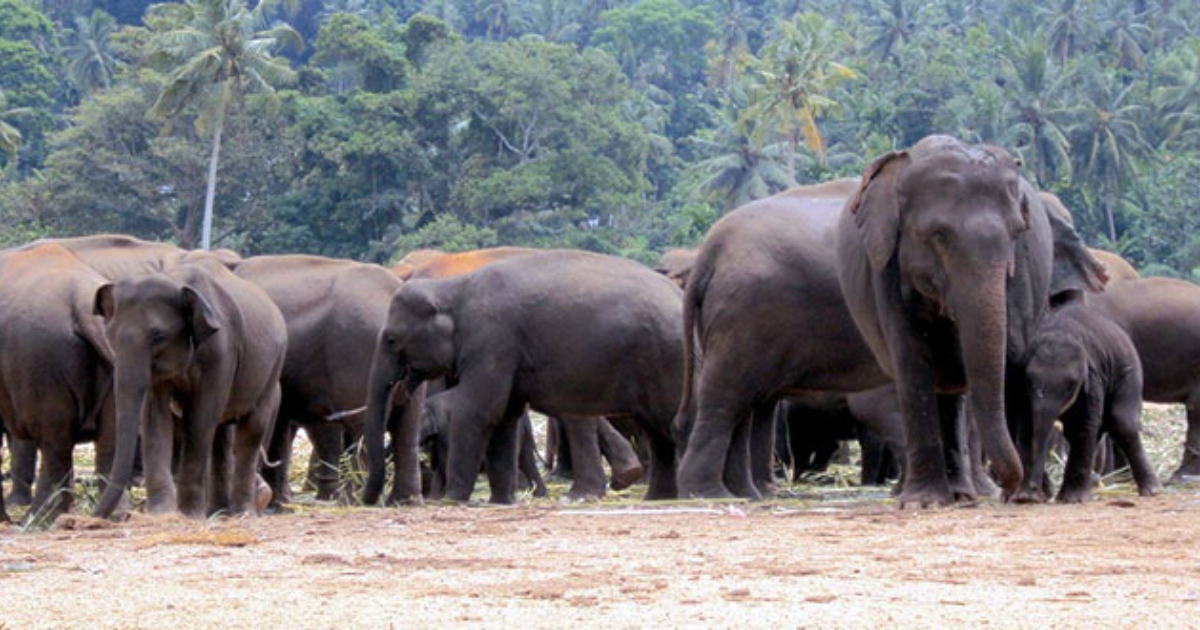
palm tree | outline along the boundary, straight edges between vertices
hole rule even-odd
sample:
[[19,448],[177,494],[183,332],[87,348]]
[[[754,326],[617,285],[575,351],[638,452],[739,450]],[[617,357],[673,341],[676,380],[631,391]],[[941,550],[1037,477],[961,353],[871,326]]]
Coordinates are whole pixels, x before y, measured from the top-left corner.
[[1063,105],[1064,96],[1074,78],[1073,72],[1052,61],[1050,45],[1038,35],[1010,34],[1005,45],[1002,60],[1007,93],[1013,95],[1008,107],[1011,113],[1005,140],[1007,145],[1015,147],[1031,170],[1039,185],[1044,187],[1057,180],[1070,177],[1070,159],[1071,147],[1064,128],[1072,110]]
[[76,16],[75,27],[71,35],[71,42],[64,52],[69,60],[68,73],[71,82],[82,95],[89,96],[97,91],[109,88],[116,66],[116,61],[110,49],[109,41],[117,26],[115,19],[101,10],[95,9],[91,16]]
[[1062,0],[1057,8],[1043,7],[1035,7],[1044,29],[1047,42],[1059,64],[1064,64],[1080,50],[1087,48],[1092,26],[1078,0]]
[[892,60],[897,62],[896,49],[912,37],[915,29],[915,19],[911,12],[905,6],[902,0],[889,0],[886,9],[882,10],[877,6],[883,2],[871,2],[872,10],[867,14],[875,16],[875,24],[869,27],[869,31],[872,35],[872,39],[867,45],[868,52],[874,52],[880,61]]
[[486,36],[490,38],[494,37],[499,40],[507,39],[513,31],[524,24],[524,8],[519,0],[487,0],[477,15],[486,22],[487,28]]
[[826,145],[816,121],[825,111],[835,109],[838,104],[827,96],[835,84],[843,80],[856,78],[856,74],[846,66],[835,61],[834,56],[843,42],[844,34],[819,14],[802,12],[789,21],[781,22],[775,36],[764,46],[762,59],[755,65],[760,85],[751,94],[745,117],[752,122],[755,145],[763,148],[768,137],[782,135],[788,148],[784,156],[790,184],[795,184],[795,154],[801,141],[822,161]]
[[567,0],[538,0],[530,15],[530,31],[539,35],[546,41],[557,43],[566,43],[575,41],[581,30],[581,26],[577,19],[578,9],[574,3]]
[[1122,200],[1123,186],[1137,177],[1139,162],[1152,158],[1156,152],[1144,139],[1140,122],[1144,108],[1128,99],[1133,85],[1121,86],[1119,81],[1107,73],[1094,71],[1090,79],[1083,104],[1078,108],[1075,122],[1068,128],[1075,157],[1075,172],[1079,180],[1094,187],[1098,193],[1095,197],[1105,217],[1110,243],[1118,243],[1113,208]]
[[717,63],[719,70],[719,85],[725,89],[729,89],[738,77],[739,66],[751,58],[749,50],[749,34],[757,27],[757,21],[751,13],[749,5],[740,0],[722,0],[716,21],[720,35]]
[[4,120],[16,116],[31,113],[33,109],[25,107],[5,109],[5,95],[0,89],[0,151],[6,153],[15,161],[23,139],[21,131]]
[[297,31],[285,24],[266,27],[265,13],[273,6],[270,0],[264,0],[250,10],[245,0],[185,0],[185,2],[152,5],[144,19],[152,32],[152,62],[169,69],[164,88],[149,112],[152,117],[162,120],[173,117],[190,105],[198,105],[201,110],[195,126],[212,134],[201,242],[203,250],[211,247],[212,213],[223,125],[231,108],[242,109],[247,90],[258,89],[273,94],[273,84],[294,80],[295,75],[286,60],[273,56],[274,51],[287,44],[303,47],[303,42]]

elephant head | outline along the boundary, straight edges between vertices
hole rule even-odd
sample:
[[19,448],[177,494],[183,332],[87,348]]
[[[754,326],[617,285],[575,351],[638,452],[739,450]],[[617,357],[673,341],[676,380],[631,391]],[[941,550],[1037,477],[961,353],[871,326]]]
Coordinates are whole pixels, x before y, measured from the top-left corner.
[[1043,479],[1051,429],[1054,423],[1067,409],[1071,407],[1082,390],[1088,375],[1087,353],[1078,339],[1060,333],[1040,334],[1034,339],[1034,349],[1025,369],[1030,388],[1032,458],[1029,471],[1017,500],[1042,502],[1050,498],[1044,494]]
[[418,457],[422,413],[419,396],[414,395],[423,382],[453,372],[455,356],[455,322],[450,312],[440,300],[434,286],[439,282],[417,280],[405,284],[393,296],[386,322],[378,337],[369,377],[367,406],[364,418],[364,436],[369,472],[363,493],[364,504],[376,503],[383,487],[385,474],[384,441],[383,434],[392,405],[402,407],[403,415],[394,437],[398,456],[396,486],[393,495],[407,500],[421,495]]
[[[150,275],[107,284],[97,288],[94,311],[105,319],[106,336],[114,352],[114,379],[117,414],[117,447],[109,484],[93,513],[106,518],[115,507],[131,478],[140,422],[155,410],[160,412],[167,401],[153,400],[157,386],[186,380],[198,349],[223,327],[224,317],[195,289],[160,275]],[[147,449],[161,448],[170,453],[171,444],[145,444]],[[160,423],[164,419],[146,418]]]

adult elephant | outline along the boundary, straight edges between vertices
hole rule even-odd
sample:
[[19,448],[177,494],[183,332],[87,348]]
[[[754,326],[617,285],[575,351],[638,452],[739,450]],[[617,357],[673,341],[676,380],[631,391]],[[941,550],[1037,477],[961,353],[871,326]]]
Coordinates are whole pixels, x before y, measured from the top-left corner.
[[278,255],[247,258],[232,265],[235,275],[260,287],[279,309],[287,326],[288,347],[280,379],[282,397],[266,456],[279,465],[264,467],[263,476],[272,490],[272,503],[277,505],[290,501],[289,474],[292,440],[296,427],[303,427],[310,436],[316,457],[318,499],[331,499],[337,491],[339,462],[346,444],[356,443],[361,433],[361,416],[366,400],[366,384],[379,330],[383,327],[391,297],[403,283],[382,266],[307,255]]
[[784,440],[777,443],[776,452],[787,456],[779,458],[792,465],[792,480],[797,482],[805,471],[825,471],[842,440],[857,440],[860,446],[861,485],[880,485],[885,484],[896,462],[902,461],[904,445],[903,427],[893,385],[889,385],[847,394],[826,392],[785,399],[778,407],[776,417],[776,437]]
[[685,333],[685,387],[675,425],[685,450],[679,469],[679,490],[682,496],[711,497],[735,495],[756,498],[771,480],[770,459],[773,430],[772,416],[778,398],[819,392],[842,393],[886,385],[888,381],[850,319],[838,283],[834,243],[838,218],[844,202],[857,190],[858,180],[847,179],[811,186],[802,186],[743,206],[715,223],[701,246],[689,278],[682,311]]
[[[73,462],[74,444],[95,441],[97,470],[107,472],[112,463],[115,425],[111,395],[113,355],[104,333],[104,321],[92,312],[95,291],[107,281],[60,245],[48,244],[0,255],[0,362],[0,424],[15,439],[25,440],[41,454],[42,464],[28,516],[51,517],[69,508],[74,469]],[[7,520],[3,501],[0,497],[0,518]],[[14,465],[14,484],[22,468]]]
[[1142,365],[1143,379],[1142,399],[1151,402],[1185,404],[1187,414],[1187,430],[1181,463],[1170,479],[1170,483],[1177,483],[1187,478],[1200,476],[1200,373],[1196,368],[1196,358],[1200,353],[1200,287],[1188,282],[1166,278],[1147,278],[1113,284],[1103,293],[1087,296],[1087,305],[1118,325],[1132,340]]
[[[376,501],[383,484],[383,412],[394,386],[402,383],[410,390],[430,378],[451,376],[450,389],[427,400],[427,410],[448,433],[447,499],[468,501],[486,449],[492,502],[511,503],[514,499],[517,420],[527,406],[569,420],[575,416],[631,416],[637,418],[651,443],[652,458],[647,499],[675,497],[674,450],[669,424],[680,392],[682,331],[679,322],[679,291],[671,282],[633,261],[577,251],[551,251],[499,261],[470,274],[442,280],[408,281],[394,296],[385,328],[381,331],[372,369],[364,431],[370,470],[363,501]],[[407,456],[415,460],[417,453],[411,448]],[[411,436],[419,427],[408,427]]]
[[543,250],[518,247],[498,247],[461,252],[449,253],[434,250],[419,250],[406,255],[391,270],[399,279],[406,280],[427,278],[431,279],[444,278],[465,274],[497,261],[538,252]]
[[655,266],[655,270],[673,281],[682,289],[686,289],[687,281],[696,260],[698,253],[698,249],[672,248],[663,254]]
[[1030,341],[1054,295],[1102,289],[1105,279],[1103,268],[1089,255],[1070,225],[1046,209],[1036,193],[1020,174],[1018,161],[998,146],[969,145],[948,136],[930,136],[906,151],[893,151],[875,160],[866,170],[858,190],[842,213],[837,239],[840,283],[852,318],[881,367],[894,378],[905,423],[906,475],[899,505],[947,504],[958,498],[974,499],[976,493],[966,474],[949,464],[945,454],[962,448],[954,424],[961,395],[969,389],[969,410],[1005,499],[1017,491],[1022,481],[1022,464],[1009,432],[1010,417],[1019,439],[1029,430],[1028,413],[1021,413],[1028,391],[1021,376]]
[[[264,439],[275,418],[280,399],[279,380],[286,349],[286,325],[277,307],[258,287],[232,274],[220,260],[208,254],[191,254],[165,272],[134,277],[101,286],[95,293],[95,311],[106,319],[106,334],[115,355],[115,397],[118,432],[115,461],[109,484],[93,511],[98,516],[109,517],[130,481],[140,424],[149,512],[160,513],[178,510],[191,517],[204,517],[215,512],[256,513],[260,507],[257,473]],[[176,425],[182,428],[177,496],[172,471],[173,439]],[[170,409],[176,402],[183,416],[177,423]]]

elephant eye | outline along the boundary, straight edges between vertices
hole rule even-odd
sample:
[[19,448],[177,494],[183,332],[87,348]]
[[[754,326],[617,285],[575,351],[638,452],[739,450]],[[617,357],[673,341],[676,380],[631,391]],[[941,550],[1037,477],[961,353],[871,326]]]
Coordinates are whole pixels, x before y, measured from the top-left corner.
[[931,238],[934,242],[939,245],[946,245],[949,240],[949,235],[945,230],[941,229],[937,229],[932,232]]
[[161,344],[165,341],[166,337],[163,331],[154,329],[149,332],[149,338],[150,344],[156,346]]

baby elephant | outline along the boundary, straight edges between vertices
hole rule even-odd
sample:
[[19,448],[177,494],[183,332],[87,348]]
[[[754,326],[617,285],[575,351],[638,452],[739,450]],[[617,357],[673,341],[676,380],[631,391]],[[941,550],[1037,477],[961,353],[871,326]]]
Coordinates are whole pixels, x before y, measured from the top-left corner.
[[1085,306],[1072,304],[1063,307],[1047,317],[1032,342],[1032,355],[1026,369],[1032,396],[1032,462],[1017,500],[1041,502],[1044,470],[1051,428],[1056,418],[1061,419],[1064,435],[1070,447],[1062,486],[1057,496],[1058,503],[1081,502],[1090,498],[1092,479],[1091,471],[1100,431],[1107,432],[1128,458],[1140,496],[1154,495],[1160,486],[1139,438],[1143,376],[1141,364],[1135,348],[1126,333],[1100,313]]

